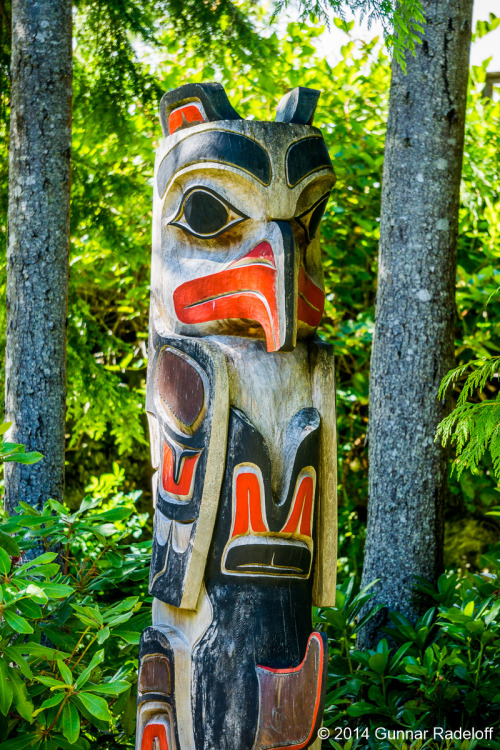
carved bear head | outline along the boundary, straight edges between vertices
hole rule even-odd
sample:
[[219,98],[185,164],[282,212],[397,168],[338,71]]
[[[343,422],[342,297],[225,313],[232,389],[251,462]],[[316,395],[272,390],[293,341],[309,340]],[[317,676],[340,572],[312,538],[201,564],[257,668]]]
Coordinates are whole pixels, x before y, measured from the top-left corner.
[[322,133],[311,124],[320,92],[298,87],[281,99],[274,122],[242,120],[231,106],[221,85],[213,83],[185,85],[163,96],[160,109],[164,137],[157,154],[155,171],[152,276],[152,311],[157,329],[193,336],[223,334],[265,339],[268,351],[291,351],[299,338],[310,336],[320,323],[324,305],[323,276],[317,230],[335,178]]

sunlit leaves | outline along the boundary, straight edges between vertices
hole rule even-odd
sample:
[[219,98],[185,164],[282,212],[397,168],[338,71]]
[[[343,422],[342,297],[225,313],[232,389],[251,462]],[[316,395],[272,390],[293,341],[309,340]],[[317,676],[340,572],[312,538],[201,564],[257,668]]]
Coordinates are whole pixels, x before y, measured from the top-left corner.
[[[112,727],[123,747],[133,747],[127,738],[133,733],[129,704],[136,672],[138,638],[151,617],[148,612],[140,613],[142,601],[146,594],[150,543],[124,542],[133,529],[140,529],[137,517],[127,529],[133,509],[132,498],[119,493],[104,505],[102,496],[86,497],[75,512],[59,502],[49,501],[43,511],[19,506],[18,514],[0,523],[1,530],[18,545],[21,555],[43,545],[61,550],[46,552],[26,561],[12,560],[5,550],[0,550],[0,613],[0,712],[10,720],[2,730],[1,745],[12,750],[31,744],[31,727],[38,733],[50,726],[48,742],[63,748],[72,747],[88,750],[88,741],[81,736],[98,739],[105,727]],[[134,575],[133,596],[124,595],[130,585],[129,575]],[[112,566],[106,555],[111,549],[116,557]],[[38,643],[43,636],[53,645],[47,646]],[[110,486],[105,481],[92,483],[96,487]],[[121,480],[116,475],[112,486],[117,489]]]

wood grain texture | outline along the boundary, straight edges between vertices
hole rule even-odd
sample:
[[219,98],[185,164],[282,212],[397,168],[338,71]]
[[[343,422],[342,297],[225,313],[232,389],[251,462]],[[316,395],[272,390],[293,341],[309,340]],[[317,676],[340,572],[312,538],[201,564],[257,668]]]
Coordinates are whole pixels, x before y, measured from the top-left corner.
[[336,580],[337,536],[337,453],[335,365],[333,351],[333,347],[318,341],[309,343],[312,377],[312,400],[320,415],[321,419],[319,473],[318,482],[319,486],[316,531],[316,559],[313,590],[313,602],[317,607],[333,606],[335,602]]
[[[156,506],[150,586],[151,593],[166,602],[187,609],[196,609],[202,585],[207,556],[218,506],[225,459],[229,405],[229,391],[226,361],[221,352],[209,342],[171,335],[161,335],[156,326],[153,313],[150,346],[147,409],[154,436],[152,443],[154,456],[159,468],[153,479]],[[192,397],[192,382],[199,384],[195,399],[197,414],[193,423],[189,425],[180,421],[164,398],[167,392],[172,403],[173,396],[159,376],[166,370],[161,366],[164,355],[168,356],[168,370],[176,375],[175,362],[180,363],[181,373],[192,372],[188,383],[176,382],[179,401]],[[199,388],[203,389],[205,405],[201,404]]]

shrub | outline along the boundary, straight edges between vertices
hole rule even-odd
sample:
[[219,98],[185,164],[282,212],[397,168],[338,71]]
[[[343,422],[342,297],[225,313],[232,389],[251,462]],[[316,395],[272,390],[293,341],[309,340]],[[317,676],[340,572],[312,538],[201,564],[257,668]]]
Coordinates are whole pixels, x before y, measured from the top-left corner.
[[[364,623],[381,609],[379,605],[363,616],[372,593],[368,589],[355,595],[353,578],[338,587],[336,608],[316,611],[317,625],[327,631],[330,641],[329,681],[324,726],[336,729],[329,742],[337,750],[343,746],[335,739],[359,738],[350,747],[367,747],[382,750],[399,747],[416,748],[500,748],[499,741],[483,739],[468,741],[463,732],[491,727],[498,733],[500,725],[500,568],[498,556],[494,554],[488,560],[492,573],[462,576],[452,573],[441,575],[435,588],[423,582],[419,586],[433,604],[415,625],[398,613],[390,613],[391,626],[384,629],[388,639],[382,639],[375,650],[356,650],[355,636]],[[375,734],[377,728],[426,732],[429,742],[408,742],[386,741]],[[463,731],[460,740],[451,737],[449,742],[432,742],[434,727],[451,732]]]
[[21,501],[16,515],[0,521],[0,712],[4,718],[0,723],[0,743],[3,750],[72,748],[86,750],[97,745],[101,748],[134,748],[136,675],[140,634],[150,620],[150,607],[141,608],[146,598],[151,543],[139,541],[147,517],[134,515],[138,492],[126,495],[118,490],[123,478],[116,466],[114,473],[93,482],[93,494],[85,497],[76,512],[50,499],[41,513]]

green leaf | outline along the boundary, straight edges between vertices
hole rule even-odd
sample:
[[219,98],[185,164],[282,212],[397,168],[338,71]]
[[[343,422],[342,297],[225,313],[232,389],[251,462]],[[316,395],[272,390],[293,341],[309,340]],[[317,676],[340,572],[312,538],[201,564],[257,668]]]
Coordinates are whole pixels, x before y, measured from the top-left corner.
[[16,669],[10,668],[9,671],[9,676],[12,684],[13,694],[13,702],[18,712],[24,720],[30,723],[33,721],[33,714],[34,706],[28,695],[27,689],[26,685],[17,672]]
[[131,508],[123,507],[119,507],[108,510],[90,517],[92,521],[97,520],[102,520],[108,522],[113,522],[125,520],[129,518],[132,515],[133,511]]
[[54,599],[61,599],[71,595],[75,591],[71,586],[64,584],[58,584],[42,582],[41,581],[40,586],[47,596]]
[[111,721],[112,717],[109,711],[107,703],[104,699],[92,694],[83,692],[78,694],[78,696],[82,703],[89,712],[91,714],[98,719],[105,721]]
[[36,678],[38,681],[47,686],[53,688],[51,687],[65,688],[67,687],[67,683],[48,676],[43,675]]
[[482,620],[474,620],[466,623],[466,629],[470,632],[474,634],[480,634],[485,631],[485,626]]
[[46,709],[48,709],[58,705],[65,699],[65,694],[61,692],[56,694],[50,698],[43,701],[40,707],[33,712],[33,716],[35,717],[41,712]]
[[63,734],[70,743],[74,743],[78,739],[80,732],[80,719],[78,711],[75,705],[69,702],[63,708],[61,721]]
[[64,659],[70,658],[71,654],[58,649],[52,648],[35,643],[28,643],[26,644],[21,644],[17,647],[22,653],[34,656],[36,658],[44,658],[51,661],[58,657]]
[[6,575],[10,572],[11,566],[11,560],[9,554],[0,546],[0,573]]
[[99,645],[100,645],[106,641],[110,635],[110,631],[109,627],[105,627],[99,631],[97,635],[97,640]]
[[464,614],[468,616],[472,616],[474,612],[474,601],[469,601],[471,602],[468,602],[464,609]]
[[108,683],[104,683],[97,685],[87,683],[87,685],[82,692],[91,692],[106,695],[119,695],[128,689],[131,685],[126,681],[122,680],[119,680]]
[[116,568],[120,568],[123,564],[123,560],[122,556],[117,553],[113,551],[108,551],[105,556],[112,566]]
[[5,620],[12,629],[19,633],[27,634],[31,634],[35,631],[33,629],[26,619],[22,617],[10,610],[6,609],[2,612]]
[[4,549],[10,556],[16,556],[16,557],[20,555],[20,550],[18,545],[14,538],[8,534],[1,530],[0,531],[0,547]]
[[12,684],[9,679],[9,674],[6,662],[2,659],[0,659],[0,711],[5,716],[8,712],[12,702],[13,694]]
[[30,584],[26,589],[26,593],[30,598],[34,600],[39,604],[46,604],[48,601],[48,597],[44,591],[38,586],[34,584]]
[[133,734],[135,727],[137,708],[137,703],[136,698],[131,691],[128,697],[126,705],[121,717],[123,730],[126,736],[129,737]]
[[64,681],[67,685],[73,685],[73,679],[71,670],[69,668],[62,660],[58,659],[57,664],[62,677]]
[[70,509],[66,507],[58,501],[54,499],[51,499],[47,501],[47,505],[49,505],[52,509],[56,511],[61,515],[65,517],[70,511]]
[[80,689],[88,680],[93,670],[103,661],[104,657],[104,649],[96,652],[92,658],[90,663],[88,667],[82,672],[78,678],[75,683],[75,688]]
[[19,599],[16,603],[17,607],[22,614],[23,615],[33,620],[42,618],[42,611],[39,605],[28,599]]
[[28,465],[36,463],[42,459],[43,455],[37,452],[25,452],[24,446],[17,446],[17,448],[21,448],[23,450],[15,450],[11,451],[10,455],[3,455],[3,461],[8,462],[15,462]]
[[30,667],[28,663],[21,654],[21,649],[15,646],[11,646],[7,647],[4,647],[4,653],[7,659],[17,664],[22,674],[29,679],[33,679],[33,674]]
[[109,619],[106,617],[107,622],[108,626],[117,625],[129,621],[132,616],[133,612],[127,612],[122,614],[115,617]]
[[368,663],[370,668],[379,675],[381,675],[384,673],[387,663],[388,657],[388,653],[375,653],[369,657]]
[[7,740],[2,742],[1,746],[2,750],[24,750],[27,748],[31,748],[35,747],[35,743],[39,740],[40,736],[38,732],[31,732],[26,734],[23,734],[13,739]]
[[352,705],[347,709],[347,713],[351,716],[359,716],[376,713],[376,707],[372,704],[362,701],[360,701]]
[[128,643],[134,645],[138,645],[141,637],[141,633],[137,632],[129,631],[114,631],[113,634],[114,636],[119,637],[126,641]]
[[26,570],[35,568],[40,565],[44,565],[52,562],[57,558],[57,553],[51,552],[47,552],[38,556],[32,560],[25,563],[18,568],[17,569],[18,572]]
[[27,514],[31,516],[35,516],[39,517],[41,515],[39,511],[35,508],[34,508],[27,503],[23,501],[19,501],[19,505]]

